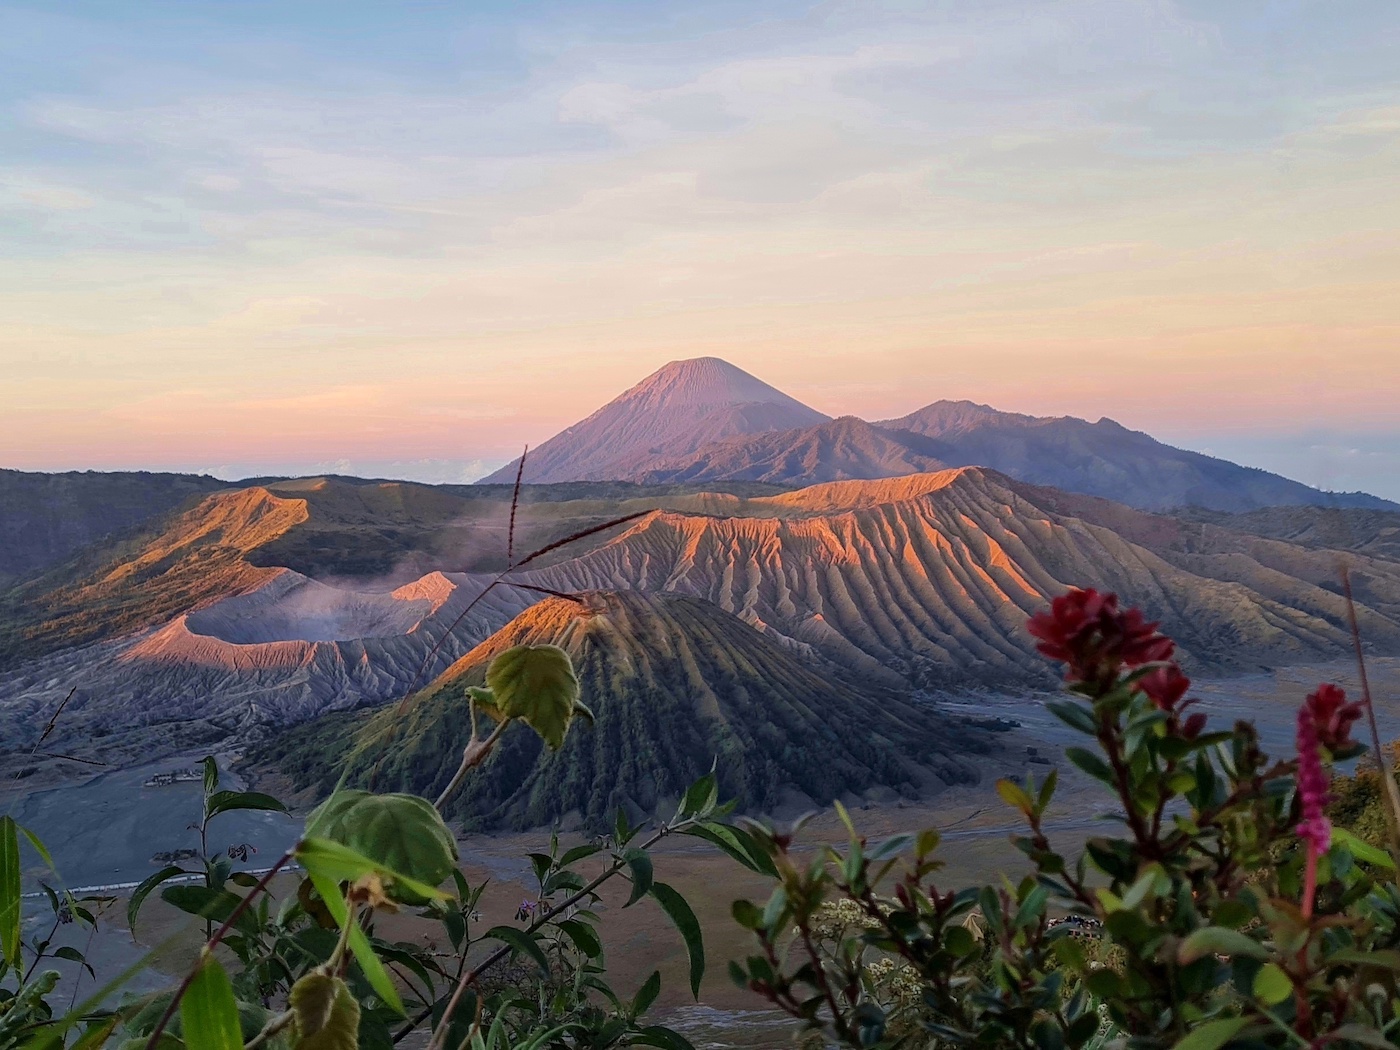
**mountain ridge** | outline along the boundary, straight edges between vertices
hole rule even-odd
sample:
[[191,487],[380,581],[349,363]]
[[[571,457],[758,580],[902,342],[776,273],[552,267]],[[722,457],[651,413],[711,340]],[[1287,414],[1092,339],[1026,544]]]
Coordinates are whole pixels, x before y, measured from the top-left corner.
[[472,827],[531,827],[572,815],[585,826],[602,826],[620,806],[636,818],[675,798],[715,760],[723,794],[768,812],[799,794],[808,806],[874,789],[885,797],[917,797],[940,784],[975,781],[976,766],[967,756],[991,751],[988,736],[878,685],[858,687],[838,670],[798,657],[704,600],[680,595],[590,592],[573,599],[548,598],[524,612],[458,660],[412,701],[407,711],[352,714],[293,730],[266,753],[301,786],[331,787],[335,781],[339,756],[349,753],[351,781],[374,772],[379,785],[431,795],[444,787],[468,738],[466,688],[483,683],[486,666],[499,651],[518,644],[558,644],[570,653],[595,724],[577,723],[560,752],[546,757],[536,736],[522,729],[506,735],[498,752],[473,776],[449,809]]
[[[1325,492],[1270,472],[1175,447],[1102,416],[1096,423],[1070,416],[1042,417],[1006,412],[970,400],[933,402],[904,416],[870,423],[853,416],[825,417],[716,357],[670,363],[591,415],[549,439],[526,457],[525,478],[545,481],[608,480],[646,484],[752,482],[797,486],[847,478],[880,478],[958,466],[987,466],[1024,482],[1095,495],[1151,511],[1196,507],[1223,512],[1243,512],[1273,506],[1319,505],[1400,511],[1400,504],[1368,494]],[[481,480],[501,484],[514,481],[518,460]],[[763,398],[737,406],[735,397]]]

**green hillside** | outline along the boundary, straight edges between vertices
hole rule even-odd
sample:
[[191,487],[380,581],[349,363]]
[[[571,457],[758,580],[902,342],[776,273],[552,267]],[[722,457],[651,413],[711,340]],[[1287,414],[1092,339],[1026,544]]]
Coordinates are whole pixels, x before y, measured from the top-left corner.
[[679,596],[593,592],[582,603],[552,598],[530,609],[455,664],[400,717],[394,710],[330,716],[292,730],[261,752],[302,786],[330,790],[351,753],[351,782],[366,783],[377,763],[377,787],[436,795],[448,779],[469,736],[466,688],[481,683],[491,657],[513,644],[553,642],[569,650],[597,724],[577,728],[558,755],[544,756],[538,739],[525,731],[510,733],[494,757],[470,778],[450,813],[472,827],[532,827],[574,814],[590,827],[606,822],[620,805],[640,814],[677,795],[716,760],[723,790],[754,810],[771,810],[788,801],[825,804],[845,794],[880,788],[911,797],[942,784],[975,780],[974,757],[991,749],[987,734],[923,709],[894,692],[856,686],[809,655],[793,652],[703,600]]

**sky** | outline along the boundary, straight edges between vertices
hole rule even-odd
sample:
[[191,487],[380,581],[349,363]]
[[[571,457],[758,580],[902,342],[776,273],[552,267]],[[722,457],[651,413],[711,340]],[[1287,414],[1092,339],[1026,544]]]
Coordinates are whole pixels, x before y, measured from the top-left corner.
[[220,0],[0,3],[0,466],[34,469],[181,469],[232,475],[337,472],[433,481],[469,481],[570,424],[671,359],[719,355],[826,413],[888,419],[941,398],[967,398],[1017,412],[1113,418],[1173,443],[1278,471],[1320,487],[1400,494],[1400,5],[1378,2],[1080,0],[905,2],[397,2]]

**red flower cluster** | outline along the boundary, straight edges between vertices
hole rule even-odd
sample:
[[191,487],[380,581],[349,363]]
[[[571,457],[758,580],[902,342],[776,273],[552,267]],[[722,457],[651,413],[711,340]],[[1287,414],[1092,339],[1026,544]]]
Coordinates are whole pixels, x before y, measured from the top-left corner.
[[1325,853],[1330,846],[1331,826],[1325,810],[1330,801],[1330,780],[1321,754],[1319,729],[1309,708],[1314,697],[1310,696],[1300,709],[1297,718],[1296,743],[1299,759],[1297,779],[1298,793],[1303,819],[1296,829],[1299,836],[1307,843],[1313,857]]
[[1300,722],[1305,715],[1312,722],[1318,743],[1330,752],[1335,753],[1355,746],[1355,742],[1350,737],[1352,726],[1363,714],[1363,704],[1356,702],[1347,703],[1345,691],[1333,684],[1324,684],[1306,698],[1299,715]]
[[1120,610],[1117,595],[1076,588],[1054,599],[1051,608],[1032,617],[1028,625],[1031,634],[1038,639],[1037,648],[1043,655],[1066,664],[1066,680],[1107,686],[1116,680],[1121,670],[1169,659],[1174,651],[1174,642],[1156,630],[1158,623],[1146,621],[1141,611],[1135,608]]
[[1191,713],[1182,723],[1176,721],[1195,700],[1183,700],[1192,681],[1173,663],[1154,670],[1139,680],[1138,686],[1157,708],[1172,716],[1173,724],[1179,727],[1179,732],[1187,739],[1194,740],[1206,726],[1207,716],[1199,711]]

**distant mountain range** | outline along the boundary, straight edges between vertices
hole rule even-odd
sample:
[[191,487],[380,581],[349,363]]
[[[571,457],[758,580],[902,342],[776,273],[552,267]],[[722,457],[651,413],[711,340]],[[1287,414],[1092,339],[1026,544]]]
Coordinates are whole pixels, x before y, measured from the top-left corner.
[[[1293,508],[1289,516],[1209,514],[1210,521],[1147,513],[1101,499],[1028,485],[983,468],[962,468],[890,479],[836,482],[770,495],[624,489],[562,486],[563,500],[537,488],[520,514],[519,549],[530,549],[625,514],[643,514],[541,558],[512,582],[559,591],[674,595],[702,603],[744,639],[753,635],[816,668],[855,677],[868,692],[907,697],[914,689],[1023,688],[1052,682],[1023,627],[1026,616],[1071,584],[1111,588],[1141,604],[1180,639],[1187,662],[1197,670],[1256,669],[1341,655],[1348,643],[1335,573],[1339,551],[1349,549],[1365,638],[1377,651],[1400,652],[1400,513]],[[540,592],[502,586],[456,622],[502,565],[509,489],[478,487],[456,493],[426,486],[313,479],[222,490],[91,548],[13,588],[0,599],[0,735],[19,758],[69,691],[76,691],[50,744],[57,750],[113,760],[155,750],[274,738],[288,727],[332,710],[378,705],[437,675],[541,599]],[[770,688],[756,664],[747,687],[757,695]]]
[[[748,480],[796,486],[845,479],[876,479],[963,466],[988,466],[1015,479],[1103,497],[1148,510],[1196,507],[1235,512],[1275,506],[1315,505],[1400,510],[1400,505],[1365,493],[1326,493],[1275,474],[1169,446],[1106,418],[1094,423],[1071,417],[1043,418],[1004,412],[967,401],[938,401],[904,417],[870,424],[851,416],[831,420],[722,360],[702,358],[670,363],[581,422],[545,442],[526,458],[525,478],[539,481],[624,480],[648,484]],[[482,480],[499,483],[514,480],[517,462]]]
[[518,512],[513,555],[575,537],[492,587],[507,561],[514,468],[487,485],[437,486],[346,478],[270,479],[236,484],[178,475],[0,474],[0,682],[0,775],[60,777],[71,759],[30,755],[50,716],[64,711],[43,750],[120,765],[196,749],[245,745],[304,784],[321,784],[392,718],[374,711],[424,685],[381,772],[397,786],[431,792],[445,755],[462,746],[462,687],[478,680],[492,653],[519,640],[553,641],[572,652],[600,720],[546,763],[522,733],[462,797],[460,816],[477,825],[522,825],[569,816],[591,824],[618,803],[644,811],[718,756],[724,781],[753,807],[926,792],[976,774],[966,755],[995,752],[996,738],[956,716],[938,698],[977,689],[1029,691],[1054,685],[1024,626],[1026,617],[1071,585],[1114,590],[1164,623],[1193,672],[1254,670],[1343,656],[1350,644],[1336,566],[1350,564],[1364,642],[1377,652],[1400,653],[1400,512],[1372,496],[1326,494],[1273,475],[1172,448],[1112,423],[1009,415],[966,402],[940,402],[898,420],[827,419],[720,360],[674,363],[529,456]]

